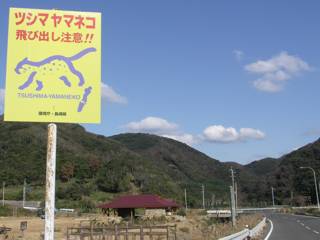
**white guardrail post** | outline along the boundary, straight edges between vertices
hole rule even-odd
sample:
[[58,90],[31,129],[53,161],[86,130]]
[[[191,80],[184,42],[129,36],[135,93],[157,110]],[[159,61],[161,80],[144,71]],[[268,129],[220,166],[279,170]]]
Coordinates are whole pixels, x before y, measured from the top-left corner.
[[248,238],[248,237],[252,237],[250,238],[257,236],[263,229],[266,223],[266,218],[262,218],[264,219],[256,225],[253,229],[249,230],[250,229],[245,229],[237,233],[235,233],[231,235],[218,239],[220,240],[244,240]]

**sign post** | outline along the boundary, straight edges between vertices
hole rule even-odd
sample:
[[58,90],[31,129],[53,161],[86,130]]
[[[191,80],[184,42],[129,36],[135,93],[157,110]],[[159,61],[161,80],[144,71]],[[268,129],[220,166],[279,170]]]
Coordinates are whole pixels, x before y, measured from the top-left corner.
[[48,124],[48,137],[47,148],[46,181],[46,185],[45,208],[45,240],[54,240],[54,227],[55,205],[55,186],[56,164],[56,146],[57,132],[57,128],[55,124]]
[[20,223],[20,230],[22,233],[22,238],[24,238],[24,231],[28,229],[27,228],[28,222],[27,221],[23,221],[21,222]]

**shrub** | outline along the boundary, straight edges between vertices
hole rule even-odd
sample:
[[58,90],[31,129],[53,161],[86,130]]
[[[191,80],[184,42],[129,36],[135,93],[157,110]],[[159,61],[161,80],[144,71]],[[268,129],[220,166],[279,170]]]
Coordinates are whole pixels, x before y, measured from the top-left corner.
[[79,203],[79,207],[80,207],[82,213],[92,212],[92,211],[96,210],[96,206],[95,202],[90,199],[90,197],[88,197],[84,196],[84,198],[83,196]]
[[180,216],[186,216],[186,210],[184,208],[180,208],[177,212],[176,214]]
[[4,205],[6,206],[0,206],[0,216],[12,216],[12,208],[11,210],[8,206]]

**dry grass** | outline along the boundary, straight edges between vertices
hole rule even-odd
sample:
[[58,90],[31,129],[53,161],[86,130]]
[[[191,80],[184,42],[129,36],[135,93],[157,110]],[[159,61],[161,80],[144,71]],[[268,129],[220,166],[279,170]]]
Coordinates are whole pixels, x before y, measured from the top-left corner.
[[[27,229],[24,233],[24,239],[29,240],[40,240],[40,235],[44,230],[44,221],[38,217],[0,217],[0,226],[5,226],[13,229],[9,234],[9,240],[21,239],[22,235],[20,228],[20,221],[27,221],[28,225]],[[70,227],[80,222],[80,220],[75,218],[65,217],[55,218],[55,239],[65,239],[66,230],[68,226]]]
[[[177,224],[177,240],[209,240],[218,239],[221,237],[229,235],[232,233],[240,231],[244,229],[247,224],[250,228],[254,227],[262,218],[262,216],[258,214],[254,215],[243,215],[238,219],[236,228],[232,228],[231,223],[216,223],[211,219],[208,218],[197,211],[188,212],[187,217],[174,222],[167,222],[171,224]],[[0,226],[5,226],[14,229],[10,232],[8,240],[12,240],[21,239],[20,224],[21,221],[28,221],[28,228],[24,234],[24,239],[29,240],[40,240],[40,235],[44,230],[44,220],[37,217],[0,217]],[[57,217],[55,220],[55,239],[60,240],[65,239],[67,227],[70,227],[79,225],[81,220],[88,219],[96,219],[105,220],[105,216],[97,215],[84,216],[80,218],[68,217]]]

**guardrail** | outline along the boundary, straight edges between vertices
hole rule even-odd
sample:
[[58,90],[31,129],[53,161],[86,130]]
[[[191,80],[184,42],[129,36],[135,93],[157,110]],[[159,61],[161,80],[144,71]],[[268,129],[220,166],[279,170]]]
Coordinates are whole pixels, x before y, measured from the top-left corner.
[[247,238],[247,236],[248,238],[250,234],[250,230],[249,229],[245,229],[240,232],[218,239],[221,240],[243,240]]
[[266,218],[262,218],[264,219],[252,229],[250,231],[250,235],[248,236],[252,237],[255,237],[259,235],[263,229],[266,223]]
[[318,207],[314,205],[304,206],[294,206],[282,205],[278,205],[274,207],[252,208],[239,208],[236,210],[241,211],[262,211],[275,210],[279,210],[288,208],[297,209],[303,209],[318,208]]
[[255,237],[260,234],[260,233],[264,227],[266,223],[266,218],[263,218],[263,220],[257,224],[254,228],[250,230],[251,229],[245,229],[241,231],[225,237],[218,239],[221,240],[244,240],[248,238],[249,237]]

